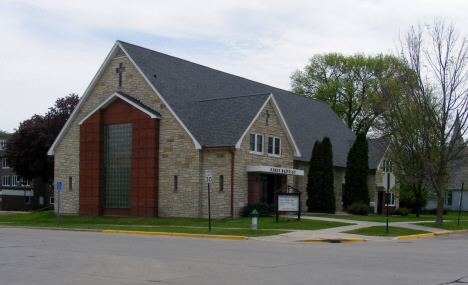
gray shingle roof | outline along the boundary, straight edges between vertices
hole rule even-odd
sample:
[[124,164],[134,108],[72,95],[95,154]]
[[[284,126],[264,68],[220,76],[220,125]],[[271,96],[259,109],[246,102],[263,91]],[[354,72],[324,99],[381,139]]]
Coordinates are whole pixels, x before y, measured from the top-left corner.
[[128,100],[132,102],[133,102],[134,105],[138,106],[142,109],[146,110],[149,113],[151,113],[158,117],[161,117],[161,114],[154,110],[150,108],[138,100],[124,93],[119,91],[120,92],[116,92]]
[[[355,136],[352,132],[332,110],[324,102],[300,96],[291,92],[256,82],[147,49],[123,42],[119,42],[124,49],[193,135],[203,145],[210,146],[235,145],[237,141],[267,98],[269,94],[273,95],[300,150],[302,157],[296,157],[295,160],[308,161],[315,140],[321,140],[325,135],[329,136],[333,144],[334,160],[334,165],[345,167],[347,153],[349,149],[348,140],[354,140]],[[249,94],[264,94],[252,96],[242,96]]]
[[196,105],[200,118],[196,121],[191,121],[189,129],[194,130],[196,137],[203,146],[235,145],[247,128],[270,95],[271,94],[257,94],[259,95],[242,96],[223,98],[218,99],[198,100]]
[[373,139],[368,139],[369,151],[369,169],[377,169],[388,147],[390,142],[387,138],[383,137],[379,138]]

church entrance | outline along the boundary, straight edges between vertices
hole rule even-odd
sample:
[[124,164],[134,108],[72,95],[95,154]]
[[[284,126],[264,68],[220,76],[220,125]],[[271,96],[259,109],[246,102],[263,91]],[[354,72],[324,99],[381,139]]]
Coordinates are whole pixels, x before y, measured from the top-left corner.
[[260,202],[266,202],[264,203],[274,204],[275,202],[274,198],[275,196],[274,194],[275,190],[274,185],[275,187],[275,175],[261,174],[260,177]]
[[275,192],[287,186],[287,179],[288,175],[293,175],[304,176],[304,170],[269,166],[259,165],[255,165],[253,166],[247,166],[246,168],[248,175],[248,203],[251,204],[262,202],[273,204],[277,204]]
[[276,197],[275,192],[280,189],[287,185],[287,176],[285,175],[276,174],[254,173],[249,173],[248,203],[252,204],[255,203],[263,202],[271,204],[276,204]]

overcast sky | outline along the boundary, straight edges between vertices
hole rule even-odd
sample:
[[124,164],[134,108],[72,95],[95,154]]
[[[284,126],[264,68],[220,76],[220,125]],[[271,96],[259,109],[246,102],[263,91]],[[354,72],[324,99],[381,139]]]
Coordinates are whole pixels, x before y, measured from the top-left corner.
[[48,0],[22,1],[0,0],[0,119],[0,130],[11,132],[23,121],[35,114],[44,114],[57,98],[73,93],[82,95],[117,39],[280,88],[290,89],[290,75],[294,70],[303,68],[314,54],[336,52],[346,54],[363,53],[367,54],[390,53],[394,50],[394,43],[398,36],[419,22],[430,23],[437,17],[455,23],[461,35],[468,35],[468,1],[391,0],[383,1],[353,1],[349,0],[317,1],[257,1],[253,0],[220,1],[135,1],[98,1],[58,1]]

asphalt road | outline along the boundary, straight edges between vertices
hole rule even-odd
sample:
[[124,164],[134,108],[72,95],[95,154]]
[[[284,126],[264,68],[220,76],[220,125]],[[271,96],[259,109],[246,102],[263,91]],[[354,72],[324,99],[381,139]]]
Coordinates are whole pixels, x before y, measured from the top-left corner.
[[12,228],[0,228],[0,284],[156,284],[352,284],[450,284],[455,281],[468,282],[468,233],[456,234],[401,241],[329,244],[320,243],[276,242],[245,240],[240,241],[156,236],[128,235]]

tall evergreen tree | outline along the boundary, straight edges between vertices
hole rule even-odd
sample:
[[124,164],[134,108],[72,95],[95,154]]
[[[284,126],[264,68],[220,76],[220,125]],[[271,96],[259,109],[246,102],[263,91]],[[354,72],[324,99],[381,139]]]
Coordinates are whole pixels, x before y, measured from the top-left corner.
[[323,175],[323,179],[321,195],[322,207],[322,212],[326,213],[330,213],[334,214],[336,210],[336,201],[334,189],[334,181],[333,158],[332,144],[329,137],[325,136],[322,142],[322,149],[323,165],[322,169]]
[[320,190],[321,188],[321,179],[323,175],[322,170],[323,170],[322,159],[322,143],[317,140],[314,144],[311,157],[309,163],[308,181],[307,186],[307,190],[308,198],[306,202],[309,212],[320,212],[321,204],[320,200],[321,196]]
[[368,142],[365,134],[362,132],[358,134],[356,139],[348,153],[345,177],[345,182],[343,198],[343,206],[346,208],[356,202],[361,202],[368,205],[370,201],[370,198],[368,188],[368,173],[369,169],[368,164]]

